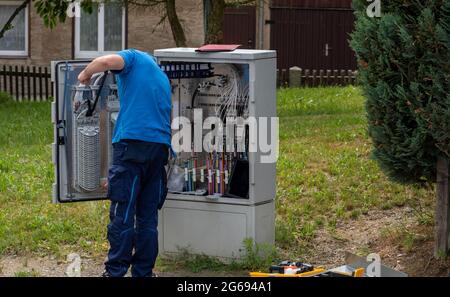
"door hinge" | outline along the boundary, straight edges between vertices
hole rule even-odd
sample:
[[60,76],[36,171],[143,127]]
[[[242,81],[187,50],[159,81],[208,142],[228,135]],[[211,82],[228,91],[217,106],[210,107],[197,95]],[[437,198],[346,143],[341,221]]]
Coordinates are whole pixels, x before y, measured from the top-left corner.
[[58,122],[57,120],[56,126],[58,129],[62,128],[63,130],[65,127],[65,121],[63,120],[59,120]]
[[57,144],[60,145],[65,145],[65,137],[62,136],[58,136],[57,140]]

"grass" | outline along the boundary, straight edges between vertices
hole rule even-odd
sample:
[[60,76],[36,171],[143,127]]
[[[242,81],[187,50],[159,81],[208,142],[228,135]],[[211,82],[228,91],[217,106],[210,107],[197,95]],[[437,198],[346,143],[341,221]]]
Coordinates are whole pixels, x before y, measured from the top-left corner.
[[[334,228],[337,221],[355,219],[373,209],[380,209],[384,210],[413,203],[422,197],[433,198],[430,191],[404,186],[390,182],[370,157],[371,144],[366,131],[366,120],[364,108],[364,100],[359,89],[354,87],[340,88],[292,89],[280,90],[278,96],[278,107],[280,119],[280,157],[277,167],[277,225],[276,240],[279,247],[295,253],[301,251],[309,242],[318,228]],[[430,206],[432,199],[426,199],[426,207]]]
[[[283,89],[278,91],[278,113],[280,117],[280,156],[277,166],[277,192],[276,247],[285,254],[298,255],[308,251],[308,246],[318,229],[325,228],[332,231],[340,220],[353,220],[373,209],[386,209],[406,205],[417,205],[420,199],[420,207],[428,210],[431,204],[433,192],[395,184],[389,181],[370,157],[371,144],[366,132],[366,119],[364,109],[364,100],[359,89],[354,87],[331,88]],[[67,205],[51,205],[51,191],[53,180],[53,169],[51,158],[52,128],[49,103],[13,103],[0,94],[0,216],[0,255],[9,253],[46,255],[51,254],[62,257],[71,252],[103,256],[108,248],[105,231],[107,222],[108,202],[98,202]],[[205,268],[224,269],[222,264],[198,255],[183,262],[194,272]],[[261,258],[248,259],[247,267],[261,265]],[[430,224],[429,216],[423,216],[423,224]],[[160,262],[162,266],[173,263],[168,260]]]
[[407,252],[411,252],[415,246],[422,238],[412,230],[410,230],[403,224],[395,224],[395,225],[383,227],[381,231],[381,238],[386,241],[389,241],[401,247],[401,249]]
[[249,238],[244,240],[243,244],[246,251],[241,259],[236,260],[226,263],[220,260],[204,255],[194,255],[187,249],[180,249],[178,255],[172,256],[165,256],[158,258],[159,262],[157,264],[160,271],[171,271],[179,269],[186,269],[194,274],[204,270],[213,271],[229,272],[238,271],[248,271],[265,270],[276,260],[278,255],[276,249],[272,246],[265,244],[255,244],[252,239]]
[[53,180],[53,166],[51,160],[51,145],[53,136],[50,112],[50,103],[16,103],[0,99],[0,199],[1,203],[0,212],[0,254],[15,253],[25,253],[52,254],[63,256],[70,251],[97,253],[105,250],[106,246],[104,230],[107,220],[107,203],[88,203],[69,205],[51,205],[51,191]]
[[34,270],[30,271],[20,271],[15,273],[14,276],[15,277],[40,277],[40,274]]

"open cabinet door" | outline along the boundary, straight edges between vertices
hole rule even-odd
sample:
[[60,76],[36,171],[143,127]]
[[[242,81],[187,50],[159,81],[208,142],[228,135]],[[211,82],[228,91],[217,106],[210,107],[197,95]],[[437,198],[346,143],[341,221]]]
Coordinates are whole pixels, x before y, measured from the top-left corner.
[[[54,125],[54,142],[52,147],[53,159],[55,166],[55,182],[53,186],[53,203],[59,203],[89,201],[107,199],[107,193],[105,185],[111,160],[112,148],[112,135],[119,108],[119,101],[114,76],[110,74],[100,74],[93,77],[90,86],[80,85],[77,78],[80,72],[88,65],[89,61],[61,61],[52,63],[52,80],[54,84],[54,101],[52,105],[52,121]],[[97,96],[98,100],[95,105]]]

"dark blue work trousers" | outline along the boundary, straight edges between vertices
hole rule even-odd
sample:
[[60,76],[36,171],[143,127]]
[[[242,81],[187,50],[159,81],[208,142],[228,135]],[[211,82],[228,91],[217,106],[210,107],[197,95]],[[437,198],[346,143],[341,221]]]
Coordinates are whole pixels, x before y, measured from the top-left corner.
[[167,193],[167,183],[165,167],[168,157],[168,146],[161,144],[128,140],[113,144],[113,163],[109,171],[108,184],[108,196],[111,200],[110,215],[110,222],[108,226],[107,235],[110,245],[107,262],[105,264],[106,271],[113,277],[121,277],[125,275],[131,265],[131,272],[133,277],[151,277],[158,253],[158,211],[164,203]]

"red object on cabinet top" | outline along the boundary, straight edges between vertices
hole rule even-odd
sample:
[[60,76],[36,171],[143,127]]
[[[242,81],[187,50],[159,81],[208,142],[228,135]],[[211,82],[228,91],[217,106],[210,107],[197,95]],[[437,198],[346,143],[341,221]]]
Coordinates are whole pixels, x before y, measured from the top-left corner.
[[207,44],[195,50],[198,52],[228,52],[233,51],[240,47],[241,45],[232,44],[228,45],[224,44]]

